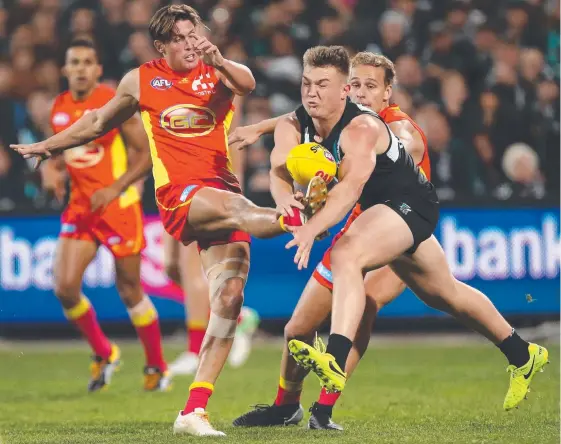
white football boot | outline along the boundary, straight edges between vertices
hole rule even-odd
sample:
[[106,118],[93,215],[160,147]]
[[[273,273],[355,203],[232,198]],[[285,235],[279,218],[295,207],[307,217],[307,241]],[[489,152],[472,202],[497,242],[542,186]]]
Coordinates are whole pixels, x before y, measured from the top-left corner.
[[208,414],[203,408],[196,408],[193,412],[183,416],[180,411],[174,423],[173,430],[175,434],[187,434],[195,436],[226,436],[226,434],[220,431],[215,430],[209,422]]

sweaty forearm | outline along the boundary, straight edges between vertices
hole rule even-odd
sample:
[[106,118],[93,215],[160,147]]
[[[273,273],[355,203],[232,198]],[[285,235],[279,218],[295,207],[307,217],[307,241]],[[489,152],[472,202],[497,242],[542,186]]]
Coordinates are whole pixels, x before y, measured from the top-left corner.
[[104,134],[103,125],[100,124],[96,111],[91,112],[86,114],[72,125],[64,130],[52,136],[46,140],[48,151],[55,153],[82,145],[84,145],[96,139]]

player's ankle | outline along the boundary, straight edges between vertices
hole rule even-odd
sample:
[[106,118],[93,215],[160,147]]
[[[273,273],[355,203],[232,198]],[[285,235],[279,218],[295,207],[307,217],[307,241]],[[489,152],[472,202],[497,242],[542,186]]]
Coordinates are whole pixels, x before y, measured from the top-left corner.
[[342,335],[338,334],[331,334],[329,337],[326,353],[331,354],[335,359],[340,368],[344,370],[348,356],[352,347],[352,341],[348,338]]
[[327,405],[316,402],[312,407],[312,412],[316,412],[327,415],[327,416],[332,417],[333,411],[333,405]]
[[529,343],[525,341],[518,335],[513,328],[511,335],[497,345],[508,360],[510,364],[519,367],[523,366],[530,358],[528,347],[529,347]]

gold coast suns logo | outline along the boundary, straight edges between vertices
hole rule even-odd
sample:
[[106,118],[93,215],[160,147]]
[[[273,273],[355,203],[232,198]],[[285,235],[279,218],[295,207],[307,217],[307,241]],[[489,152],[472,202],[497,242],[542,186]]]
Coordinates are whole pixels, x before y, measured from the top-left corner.
[[166,109],[161,113],[160,120],[160,126],[168,132],[178,137],[186,138],[203,136],[210,133],[216,126],[216,115],[208,108],[187,104],[179,104]]
[[64,151],[64,162],[73,168],[82,169],[97,165],[102,159],[104,155],[104,148],[102,145],[94,143],[89,143],[89,144],[77,147]]

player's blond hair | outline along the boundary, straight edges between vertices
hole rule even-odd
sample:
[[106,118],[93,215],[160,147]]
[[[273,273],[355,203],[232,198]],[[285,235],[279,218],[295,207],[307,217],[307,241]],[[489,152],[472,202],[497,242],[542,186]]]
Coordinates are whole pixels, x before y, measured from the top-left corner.
[[395,66],[391,60],[383,55],[365,51],[356,54],[351,61],[351,67],[363,66],[364,65],[375,67],[380,67],[384,69],[384,82],[386,86],[393,85],[397,82]]
[[303,60],[304,66],[317,67],[324,67],[331,66],[335,68],[343,74],[348,76],[350,69],[350,58],[348,53],[344,47],[340,46],[317,46],[310,48],[304,53]]
[[153,40],[158,40],[165,43],[171,40],[173,29],[177,21],[184,20],[189,20],[195,26],[197,26],[203,22],[199,14],[193,7],[183,4],[180,5],[170,5],[160,8],[151,19],[149,25],[149,32]]

